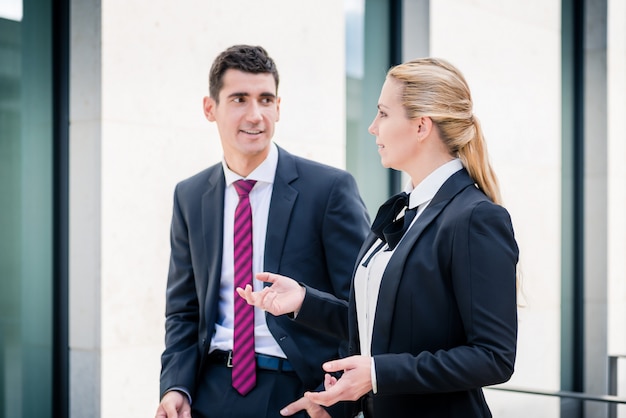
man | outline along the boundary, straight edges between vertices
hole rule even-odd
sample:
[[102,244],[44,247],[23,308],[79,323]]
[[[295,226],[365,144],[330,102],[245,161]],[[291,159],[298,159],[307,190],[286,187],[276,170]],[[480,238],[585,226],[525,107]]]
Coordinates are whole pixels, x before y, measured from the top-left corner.
[[[346,172],[294,156],[272,143],[274,125],[279,119],[280,99],[277,95],[279,76],[274,62],[262,47],[238,45],[227,49],[216,58],[210,71],[210,94],[203,102],[206,119],[217,124],[223,150],[223,161],[178,184],[175,191],[171,236],[171,256],[166,299],[166,347],[162,357],[161,400],[156,417],[218,417],[278,417],[284,414],[304,417],[306,411],[313,417],[341,416],[342,408],[326,411],[302,396],[305,391],[319,388],[323,383],[322,362],[337,357],[340,340],[304,327],[284,316],[273,317],[256,308],[248,327],[238,325],[241,318],[251,318],[239,305],[235,288],[244,286],[243,277],[251,284],[253,272],[269,271],[293,277],[305,285],[331,293],[344,300],[348,299],[352,271],[357,254],[369,228],[369,219],[353,178]],[[251,358],[252,369],[243,366]],[[253,334],[253,344],[244,334]]]

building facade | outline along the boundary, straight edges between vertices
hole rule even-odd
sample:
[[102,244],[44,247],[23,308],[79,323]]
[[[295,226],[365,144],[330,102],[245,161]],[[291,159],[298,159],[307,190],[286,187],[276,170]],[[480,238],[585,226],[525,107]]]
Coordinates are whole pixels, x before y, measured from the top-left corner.
[[473,92],[476,116],[480,118],[520,247],[519,342],[516,370],[510,383],[484,391],[495,417],[626,417],[626,222],[622,214],[626,201],[626,93],[626,4],[620,0],[413,0],[227,1],[3,0],[0,4],[0,392],[0,417],[73,417],[153,416],[157,406],[160,354],[163,349],[165,288],[169,253],[169,228],[174,184],[221,159],[217,129],[203,118],[202,97],[208,93],[208,69],[215,55],[235,42],[264,45],[280,70],[281,121],[277,124],[276,143],[294,153],[353,172],[370,212],[406,181],[396,172],[381,168],[373,137],[367,131],[387,69],[393,64],[426,55],[444,57],[462,69]]

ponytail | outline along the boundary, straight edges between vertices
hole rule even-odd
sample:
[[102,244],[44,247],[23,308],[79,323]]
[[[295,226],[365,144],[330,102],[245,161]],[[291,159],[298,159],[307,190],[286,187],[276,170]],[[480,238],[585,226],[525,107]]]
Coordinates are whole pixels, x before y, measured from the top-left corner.
[[[410,61],[390,69],[388,75],[403,83],[402,103],[409,119],[427,116],[431,118],[438,130],[442,140],[451,155],[458,157],[480,190],[496,204],[501,205],[502,201],[497,178],[490,164],[487,148],[479,120],[473,115],[473,105],[470,90],[465,79],[459,70],[447,61],[435,58],[424,58]],[[518,270],[516,276],[518,288],[520,281],[520,275]]]
[[427,116],[431,118],[438,129],[442,139],[451,155],[458,156],[476,184],[494,203],[501,204],[501,196],[496,176],[490,164],[486,146],[479,120],[473,114],[473,104],[469,86],[460,71],[447,61],[435,58],[424,58],[410,61],[390,69],[387,75],[403,83],[402,103],[409,119]]
[[501,205],[502,201],[498,181],[496,175],[490,163],[486,145],[479,120],[474,116],[472,116],[474,131],[474,137],[458,149],[458,156],[471,177],[482,191],[495,203]]

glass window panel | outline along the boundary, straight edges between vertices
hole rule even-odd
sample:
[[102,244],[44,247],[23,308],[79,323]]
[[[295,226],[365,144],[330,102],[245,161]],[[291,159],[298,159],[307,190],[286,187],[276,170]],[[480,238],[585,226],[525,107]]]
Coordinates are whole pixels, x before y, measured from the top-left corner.
[[346,167],[356,178],[360,191],[372,218],[376,213],[379,205],[389,197],[389,171],[381,166],[374,137],[367,130],[375,115],[379,95],[389,63],[389,41],[390,37],[389,20],[389,3],[376,0],[345,0],[346,20],[346,88],[347,117],[346,130],[347,147],[346,156]]
[[0,8],[0,206],[0,312],[0,416],[13,417],[51,417],[52,365],[52,119],[51,7],[50,0],[4,1]]

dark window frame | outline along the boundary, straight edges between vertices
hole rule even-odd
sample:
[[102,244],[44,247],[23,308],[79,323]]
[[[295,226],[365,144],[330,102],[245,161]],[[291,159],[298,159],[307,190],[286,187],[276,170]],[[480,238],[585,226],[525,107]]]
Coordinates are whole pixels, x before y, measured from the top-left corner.
[[69,279],[69,120],[69,55],[70,25],[69,0],[52,0],[52,20],[53,36],[52,40],[53,60],[53,166],[54,173],[53,184],[54,191],[53,196],[53,302],[53,346],[52,417],[69,418]]

